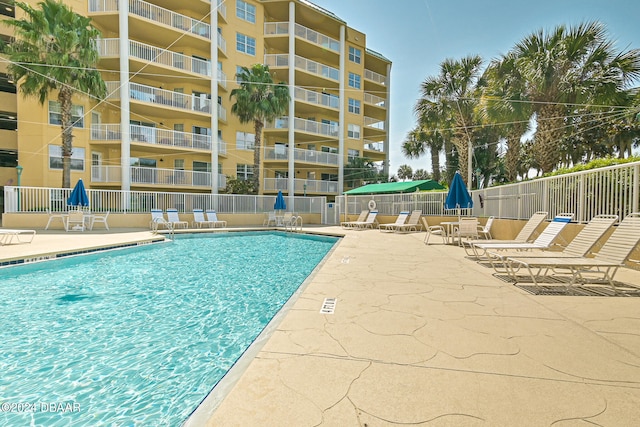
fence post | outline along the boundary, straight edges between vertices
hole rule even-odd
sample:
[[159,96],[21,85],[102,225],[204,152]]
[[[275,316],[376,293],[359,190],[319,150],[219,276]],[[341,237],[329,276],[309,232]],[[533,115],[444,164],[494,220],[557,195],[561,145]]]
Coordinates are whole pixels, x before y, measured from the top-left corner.
[[584,182],[585,174],[579,174],[578,177],[578,203],[576,207],[575,218],[578,223],[582,223],[584,220],[585,205]]
[[640,211],[640,164],[634,167],[633,189],[632,192],[632,213]]

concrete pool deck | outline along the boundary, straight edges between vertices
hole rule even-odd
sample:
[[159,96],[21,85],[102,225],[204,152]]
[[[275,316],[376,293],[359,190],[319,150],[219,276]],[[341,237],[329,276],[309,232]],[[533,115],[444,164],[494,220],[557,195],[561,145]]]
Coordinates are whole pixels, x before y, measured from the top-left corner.
[[[343,230],[338,227],[304,227],[309,231],[344,233],[344,238],[310,279],[300,295],[226,397],[203,425],[213,426],[307,426],[482,425],[501,426],[580,425],[587,424],[619,426],[636,425],[640,411],[640,297],[535,296],[492,275],[493,271],[465,258],[463,250],[457,246],[423,245],[424,233],[400,234]],[[153,236],[149,231],[121,232],[114,230],[109,233],[74,234],[38,232],[32,244],[0,246],[0,261],[18,253],[31,256],[94,246],[142,241]],[[640,271],[622,268],[615,280],[640,286]],[[336,298],[334,314],[319,314],[324,298]]]

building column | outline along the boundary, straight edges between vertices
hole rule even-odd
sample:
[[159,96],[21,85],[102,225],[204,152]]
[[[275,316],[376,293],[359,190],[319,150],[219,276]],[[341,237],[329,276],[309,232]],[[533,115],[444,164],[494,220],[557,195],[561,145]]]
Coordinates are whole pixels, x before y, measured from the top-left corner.
[[[128,22],[129,3],[125,1],[120,3],[119,8],[119,23],[120,83],[121,117],[120,121],[121,131],[121,190],[126,191],[131,191],[131,185],[130,144],[131,146],[130,133],[130,95],[129,72],[129,45]],[[125,197],[128,205],[129,197],[122,195]]]
[[387,64],[386,87],[386,98],[385,102],[386,110],[385,125],[386,135],[383,148],[385,156],[385,160],[383,163],[383,171],[387,177],[389,175],[389,171],[390,141],[390,131],[389,127],[390,123],[390,86],[391,64]]
[[344,172],[345,150],[345,131],[346,127],[345,120],[345,74],[346,68],[345,63],[346,29],[344,25],[341,25],[340,30],[340,52],[339,67],[340,71],[339,92],[339,128],[338,133],[339,137],[338,158],[338,195],[342,195],[344,190]]
[[295,119],[295,2],[289,2],[289,19],[288,26],[289,44],[288,69],[289,91],[290,96],[288,118],[288,191],[289,198],[288,205],[292,211],[294,207],[295,183],[295,157],[294,153],[295,145],[294,125]]
[[216,195],[219,191],[218,167],[219,161],[218,116],[218,45],[218,1],[212,0],[210,12],[211,22],[211,42],[210,47],[211,67],[211,78],[210,87],[212,107],[211,112],[211,193]]

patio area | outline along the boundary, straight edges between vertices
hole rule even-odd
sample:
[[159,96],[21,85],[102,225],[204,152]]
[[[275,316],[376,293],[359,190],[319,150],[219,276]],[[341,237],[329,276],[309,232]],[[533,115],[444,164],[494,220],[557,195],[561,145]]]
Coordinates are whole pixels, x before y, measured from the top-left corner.
[[[640,393],[640,299],[625,297],[560,296],[537,296],[491,275],[494,271],[465,258],[463,250],[457,246],[423,245],[424,233],[402,234],[344,230],[337,227],[304,227],[310,231],[344,234],[344,238],[304,286],[300,295],[272,329],[227,376],[192,419],[190,425],[227,426],[264,425],[390,426],[395,425],[538,425],[589,423],[600,425],[632,425],[637,422]],[[32,244],[0,247],[0,261],[10,256],[46,254],[54,251],[145,240],[154,236],[148,231],[113,230],[109,233],[76,234],[39,232]],[[640,270],[622,269],[615,279],[640,286]],[[320,314],[323,305],[332,314]]]

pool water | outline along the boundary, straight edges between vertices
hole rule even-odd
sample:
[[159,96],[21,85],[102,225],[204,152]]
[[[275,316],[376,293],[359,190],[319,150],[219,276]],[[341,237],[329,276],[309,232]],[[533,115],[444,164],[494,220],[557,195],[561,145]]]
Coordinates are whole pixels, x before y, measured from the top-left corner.
[[123,426],[180,425],[207,395],[334,245],[336,238],[261,232],[177,236],[175,242],[145,246],[0,269],[0,410],[0,425],[84,426],[111,425]]

